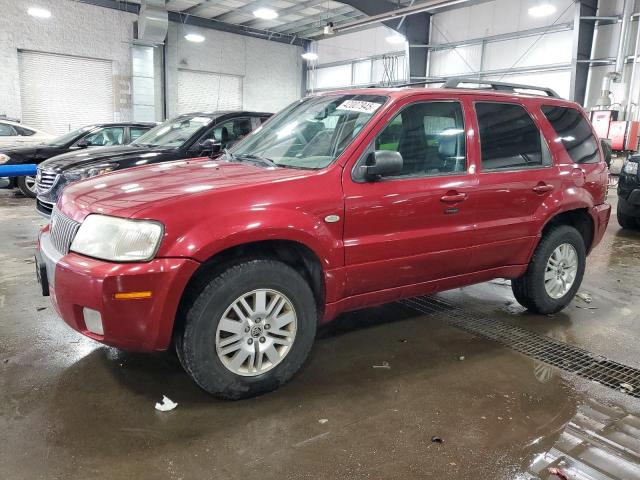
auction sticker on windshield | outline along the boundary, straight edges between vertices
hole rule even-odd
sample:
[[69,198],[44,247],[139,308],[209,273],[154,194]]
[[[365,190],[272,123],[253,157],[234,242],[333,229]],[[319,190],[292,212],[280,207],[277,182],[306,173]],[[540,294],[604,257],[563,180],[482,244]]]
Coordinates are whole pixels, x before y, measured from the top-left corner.
[[382,104],[380,103],[372,102],[357,100],[346,100],[335,109],[340,110],[345,110],[358,112],[370,114],[374,113]]

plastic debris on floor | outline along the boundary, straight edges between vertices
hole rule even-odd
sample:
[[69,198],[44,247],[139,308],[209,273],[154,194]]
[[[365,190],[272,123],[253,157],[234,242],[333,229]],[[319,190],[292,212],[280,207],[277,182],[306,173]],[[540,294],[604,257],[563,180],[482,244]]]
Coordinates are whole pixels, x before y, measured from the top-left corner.
[[166,396],[163,395],[163,397],[162,401],[155,404],[155,409],[159,411],[164,412],[170,411],[174,409],[178,406],[178,403],[173,402],[173,401]]

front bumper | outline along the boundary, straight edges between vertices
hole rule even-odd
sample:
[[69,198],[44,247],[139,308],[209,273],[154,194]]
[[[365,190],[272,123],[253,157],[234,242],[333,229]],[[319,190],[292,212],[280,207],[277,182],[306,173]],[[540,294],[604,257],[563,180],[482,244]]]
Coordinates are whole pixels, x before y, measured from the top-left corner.
[[[73,253],[61,255],[53,246],[46,228],[40,235],[36,257],[39,269],[44,264],[49,292],[55,309],[65,322],[75,330],[102,343],[128,351],[149,351],[166,350],[170,345],[174,321],[180,299],[188,281],[199,265],[197,261],[181,258],[158,258],[146,263],[114,263],[94,259]],[[121,300],[114,297],[116,293],[152,291],[151,298]],[[99,312],[102,334],[96,333],[95,322],[95,312]],[[93,313],[92,318],[86,317],[88,311]]]

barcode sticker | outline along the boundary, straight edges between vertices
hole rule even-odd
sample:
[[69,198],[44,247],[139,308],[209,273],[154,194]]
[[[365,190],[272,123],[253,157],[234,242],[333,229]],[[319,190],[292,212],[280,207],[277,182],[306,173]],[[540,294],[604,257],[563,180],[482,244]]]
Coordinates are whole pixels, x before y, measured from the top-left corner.
[[340,104],[337,108],[337,110],[345,110],[365,113],[370,114],[374,113],[382,104],[381,103],[371,102],[356,100],[347,100]]

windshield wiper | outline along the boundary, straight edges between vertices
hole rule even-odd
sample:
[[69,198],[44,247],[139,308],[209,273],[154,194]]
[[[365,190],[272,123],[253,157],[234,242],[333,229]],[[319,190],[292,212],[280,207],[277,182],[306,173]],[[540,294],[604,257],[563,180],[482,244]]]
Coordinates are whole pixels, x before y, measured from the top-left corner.
[[264,164],[270,167],[278,167],[279,165],[272,160],[266,157],[259,156],[251,154],[245,154],[237,156],[230,153],[232,159],[237,159],[241,161],[243,160],[247,160],[255,162]]

